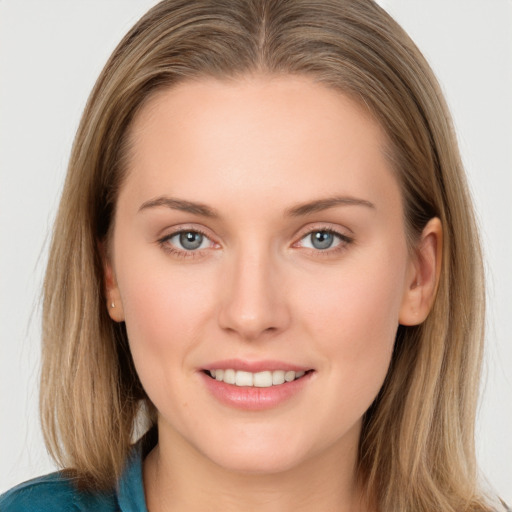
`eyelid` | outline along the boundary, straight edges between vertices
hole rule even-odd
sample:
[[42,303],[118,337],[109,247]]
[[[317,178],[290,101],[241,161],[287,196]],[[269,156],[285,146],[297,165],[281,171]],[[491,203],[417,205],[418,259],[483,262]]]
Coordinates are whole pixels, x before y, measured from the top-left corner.
[[211,230],[201,225],[196,224],[192,223],[184,223],[171,226],[168,226],[158,232],[157,237],[159,239],[167,239],[177,234],[185,232],[195,232],[200,234],[206,237],[212,241],[212,242],[216,243],[216,237]]
[[310,224],[300,229],[295,238],[298,241],[315,232],[328,232],[338,236],[344,240],[349,241],[353,241],[353,231],[349,228],[344,226],[334,225],[330,223],[317,223],[313,224]]
[[[158,235],[157,243],[161,246],[163,250],[176,256],[186,258],[192,258],[201,256],[207,250],[219,247],[219,243],[215,241],[213,236],[206,231],[209,231],[197,225],[190,224],[186,225],[178,225],[161,231],[166,234]],[[186,233],[189,232],[197,233],[205,237],[211,242],[211,246],[207,248],[192,250],[181,249],[169,243],[168,243],[171,238],[182,233]]]
[[[348,231],[352,234],[354,232],[348,228],[342,228],[338,226],[334,226],[329,223],[320,223],[322,224],[309,225],[301,230],[295,239],[297,240],[292,245],[293,248],[300,248],[316,256],[331,256],[346,249],[348,245],[354,243],[354,236],[343,233],[344,229]],[[319,249],[307,247],[304,247],[301,243],[304,239],[316,232],[325,232],[330,233],[339,238],[339,243],[332,247],[325,249]]]

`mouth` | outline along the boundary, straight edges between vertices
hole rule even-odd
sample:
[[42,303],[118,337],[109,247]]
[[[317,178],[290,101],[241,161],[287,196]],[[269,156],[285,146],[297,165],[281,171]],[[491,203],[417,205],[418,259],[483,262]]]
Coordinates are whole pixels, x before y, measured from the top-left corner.
[[223,383],[240,387],[244,387],[267,388],[279,386],[299,380],[303,378],[315,370],[303,370],[299,371],[287,370],[266,370],[257,372],[253,372],[231,369],[227,369],[216,369],[202,370],[206,375],[212,379]]
[[232,408],[249,411],[259,411],[272,409],[293,399],[302,396],[305,391],[310,388],[316,370],[301,366],[292,365],[282,361],[245,361],[236,359],[213,362],[199,372],[208,391],[221,403]]

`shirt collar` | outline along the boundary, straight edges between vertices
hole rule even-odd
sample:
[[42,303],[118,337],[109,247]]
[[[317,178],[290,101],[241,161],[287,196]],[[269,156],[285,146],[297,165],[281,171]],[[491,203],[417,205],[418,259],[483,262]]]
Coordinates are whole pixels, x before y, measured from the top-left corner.
[[117,497],[121,512],[147,512],[143,482],[142,464],[145,457],[156,444],[157,440],[156,432],[156,428],[153,428],[136,443],[131,449],[124,469],[117,486]]

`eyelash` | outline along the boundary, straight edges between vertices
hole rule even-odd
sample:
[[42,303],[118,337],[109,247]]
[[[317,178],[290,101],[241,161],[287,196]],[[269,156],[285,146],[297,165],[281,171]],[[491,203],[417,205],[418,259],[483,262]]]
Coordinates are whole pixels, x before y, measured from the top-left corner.
[[207,239],[214,243],[206,233],[200,229],[194,227],[193,229],[180,229],[162,237],[162,238],[157,241],[164,251],[176,257],[184,259],[191,259],[196,258],[202,256],[203,250],[191,250],[179,249],[175,247],[169,243],[170,239],[177,235],[184,233],[190,233],[199,234],[203,236]]
[[[311,248],[303,248],[315,256],[326,257],[334,255],[346,249],[348,245],[352,244],[354,241],[353,237],[345,235],[334,229],[325,227],[326,228],[319,228],[311,229],[302,235],[298,241],[293,244],[293,247],[296,247],[298,243],[314,233],[327,233],[336,237],[341,241],[333,248],[328,248],[324,250]],[[190,233],[199,234],[203,236],[213,244],[215,244],[205,232],[198,228],[191,229],[180,229],[162,237],[157,241],[164,251],[176,257],[184,259],[193,259],[204,255],[204,250],[193,250],[179,249],[168,243],[170,239],[183,233]]]
[[333,248],[328,248],[324,250],[311,248],[303,248],[316,257],[328,257],[333,256],[347,249],[347,246],[354,242],[354,238],[340,232],[334,229],[326,227],[317,228],[311,229],[301,236],[298,242],[295,243],[294,246],[301,241],[315,233],[325,233],[333,235],[339,239],[339,243]]

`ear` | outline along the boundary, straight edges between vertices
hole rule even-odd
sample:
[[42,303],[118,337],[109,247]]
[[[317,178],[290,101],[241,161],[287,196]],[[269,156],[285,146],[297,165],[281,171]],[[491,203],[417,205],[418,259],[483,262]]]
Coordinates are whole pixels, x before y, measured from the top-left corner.
[[420,324],[427,318],[435,298],[440,276],[442,257],[442,225],[439,218],[432,218],[424,228],[414,254],[410,260],[405,289],[399,317],[399,324],[412,326]]
[[121,322],[125,320],[123,306],[114,269],[107,251],[103,243],[100,246],[100,251],[103,263],[104,285],[106,300],[106,305],[109,315],[114,322]]

